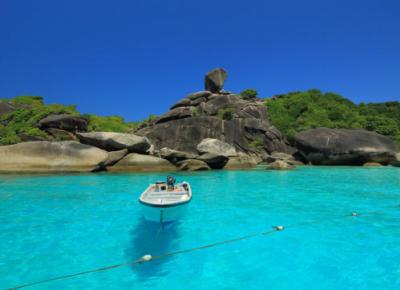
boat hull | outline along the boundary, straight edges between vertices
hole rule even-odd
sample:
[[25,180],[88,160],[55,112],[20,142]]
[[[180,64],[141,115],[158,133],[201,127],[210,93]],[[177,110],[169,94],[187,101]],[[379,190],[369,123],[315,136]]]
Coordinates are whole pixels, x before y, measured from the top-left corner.
[[189,203],[183,203],[185,204],[174,205],[176,206],[162,207],[155,207],[150,205],[142,204],[142,210],[144,218],[149,221],[158,222],[162,222],[160,223],[174,221],[182,218],[187,212],[188,207]]

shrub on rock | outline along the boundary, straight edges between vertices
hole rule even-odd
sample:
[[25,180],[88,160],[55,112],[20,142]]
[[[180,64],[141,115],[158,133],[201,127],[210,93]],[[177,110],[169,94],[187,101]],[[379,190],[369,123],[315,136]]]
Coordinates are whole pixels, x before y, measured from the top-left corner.
[[233,112],[234,112],[233,108],[225,108],[223,109],[219,109],[217,114],[219,118],[221,118],[223,120],[232,120],[233,118]]
[[252,89],[245,89],[247,90],[243,90],[240,94],[240,95],[243,99],[248,100],[255,99],[257,97],[258,93],[256,90]]

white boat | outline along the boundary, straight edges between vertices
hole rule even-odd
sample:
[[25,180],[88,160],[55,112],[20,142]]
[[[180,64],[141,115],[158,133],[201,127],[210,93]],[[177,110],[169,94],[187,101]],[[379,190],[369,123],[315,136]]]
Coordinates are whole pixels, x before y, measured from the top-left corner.
[[139,200],[143,205],[143,213],[146,220],[163,223],[173,221],[181,218],[186,213],[188,205],[192,198],[192,192],[189,183],[185,182],[179,183],[175,183],[175,179],[172,177],[168,177],[166,182],[158,182],[149,185],[149,186],[140,196]]

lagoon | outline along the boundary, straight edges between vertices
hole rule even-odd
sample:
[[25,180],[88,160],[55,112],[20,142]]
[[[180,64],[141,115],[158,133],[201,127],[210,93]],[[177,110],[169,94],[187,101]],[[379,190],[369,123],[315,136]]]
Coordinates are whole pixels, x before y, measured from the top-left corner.
[[[284,225],[286,230],[200,250],[167,257],[141,264],[130,265],[36,285],[24,289],[300,289],[400,289],[400,170],[392,167],[373,168],[351,167],[304,167],[291,171],[269,171],[258,169],[242,171],[174,172],[178,180],[191,182],[194,196],[187,215],[183,220],[163,227],[143,220],[137,199],[148,183],[165,178],[165,173],[108,173],[65,175],[0,175],[0,288],[7,288],[60,276],[136,260],[145,254],[158,255],[193,248],[260,232],[269,231],[276,225]],[[358,212],[359,216],[351,216],[351,212]]]

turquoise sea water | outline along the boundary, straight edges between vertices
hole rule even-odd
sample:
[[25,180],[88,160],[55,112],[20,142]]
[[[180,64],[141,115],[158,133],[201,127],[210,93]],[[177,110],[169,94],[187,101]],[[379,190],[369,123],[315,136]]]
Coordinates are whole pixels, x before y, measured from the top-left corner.
[[[142,219],[137,198],[147,184],[166,175],[157,173],[61,175],[21,176],[0,176],[0,288],[6,288],[50,278],[135,260],[145,254],[157,255],[191,248],[268,230],[275,225],[288,226],[284,231],[152,261],[144,264],[126,266],[25,288],[28,289],[278,289],[400,289],[400,168],[304,167],[294,171],[282,172],[261,170],[241,171],[219,171],[175,174],[178,180],[185,180],[191,183],[194,193],[189,212],[184,219],[163,229]],[[350,212],[360,212],[359,216],[351,217]]]

